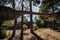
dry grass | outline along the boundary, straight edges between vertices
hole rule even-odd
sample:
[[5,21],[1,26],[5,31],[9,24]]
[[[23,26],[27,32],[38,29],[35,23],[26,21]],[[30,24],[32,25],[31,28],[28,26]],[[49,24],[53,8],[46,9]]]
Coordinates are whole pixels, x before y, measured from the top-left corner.
[[35,33],[45,40],[60,40],[60,32],[57,32],[48,28],[49,29],[47,29],[43,28],[45,29],[40,29],[36,31],[35,32]]
[[[9,36],[11,36],[13,31],[14,30],[4,30],[6,31],[6,35]],[[18,35],[19,37],[21,30],[16,30],[15,35],[16,37]]]
[[[57,32],[48,28],[43,28],[39,29],[35,31],[34,32],[43,39],[46,40],[60,40],[60,32]],[[30,30],[26,30],[25,32],[24,30],[24,33],[28,33],[28,35],[24,35],[24,39],[26,40],[26,39],[30,39],[32,37],[32,33],[31,35]],[[19,36],[21,31],[20,30],[16,30],[15,35],[18,36]],[[12,34],[12,30],[10,30],[10,36]],[[5,31],[7,32],[7,35],[9,35],[9,31]],[[19,37],[18,38],[19,40]],[[28,37],[29,38],[27,38],[27,37]]]

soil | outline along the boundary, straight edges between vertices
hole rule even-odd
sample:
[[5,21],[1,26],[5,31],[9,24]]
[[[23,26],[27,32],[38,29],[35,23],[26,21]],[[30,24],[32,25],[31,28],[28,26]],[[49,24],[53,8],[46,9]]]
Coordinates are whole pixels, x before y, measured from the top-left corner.
[[55,31],[50,29],[43,29],[45,30],[41,30],[33,31],[44,40],[60,40],[60,32]]
[[[57,32],[53,30],[49,29],[42,29],[44,30],[39,30],[33,31],[44,40],[60,40],[60,32]],[[30,29],[28,29],[24,31],[23,34],[23,39],[26,40],[38,40],[36,39],[35,39],[34,34],[33,36],[30,32]],[[16,30],[15,35],[13,38],[13,40],[19,40],[20,38],[20,36],[21,30]],[[11,37],[12,33],[13,30],[8,31],[10,30],[6,30],[7,34],[7,37],[4,39],[2,40],[7,40]]]
[[[28,29],[24,31],[23,34],[23,40],[33,40],[31,39],[35,40],[31,37],[35,37],[30,33],[30,29]],[[20,36],[21,30],[16,30],[15,35],[13,38],[13,40],[20,40]],[[6,30],[7,34],[7,37],[4,39],[2,40],[7,40],[11,37],[13,30],[10,30],[10,33],[9,30]]]

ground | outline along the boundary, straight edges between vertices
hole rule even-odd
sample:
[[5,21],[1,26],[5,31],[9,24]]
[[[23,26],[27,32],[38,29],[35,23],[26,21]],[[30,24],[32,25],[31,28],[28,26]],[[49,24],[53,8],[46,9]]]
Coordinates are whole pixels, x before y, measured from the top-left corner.
[[42,39],[47,40],[60,40],[60,32],[58,32],[48,28],[49,29],[39,29],[34,32],[42,38]]
[[[25,40],[31,40],[31,36],[32,37],[34,36],[30,33],[30,29],[28,29],[24,31],[23,34],[24,37],[22,38]],[[20,38],[20,36],[21,30],[16,30],[15,35],[16,36],[12,39],[15,40],[19,40]],[[6,31],[7,33],[7,37],[3,40],[8,40],[9,36],[13,35],[12,34],[12,30],[10,30],[10,33],[7,29]]]
[[[44,29],[39,29],[35,31],[34,32],[43,39],[46,40],[60,40],[60,32],[57,32],[48,28]],[[30,29],[28,29],[25,31],[24,32],[23,36],[24,35],[23,39],[26,40],[32,40],[30,39],[34,36],[30,33]],[[16,36],[12,39],[15,40],[19,40],[20,36],[20,34],[21,30],[16,30],[15,35]],[[7,31],[7,37],[3,40],[8,40],[8,39],[12,33],[12,30],[10,30],[10,34],[8,30],[7,29],[6,33]]]

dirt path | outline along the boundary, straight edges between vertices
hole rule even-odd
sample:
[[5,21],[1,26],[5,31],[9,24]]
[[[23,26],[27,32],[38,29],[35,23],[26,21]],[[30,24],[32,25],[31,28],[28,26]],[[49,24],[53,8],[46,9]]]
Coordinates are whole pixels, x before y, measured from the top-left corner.
[[38,30],[34,32],[43,39],[46,40],[60,40],[60,32],[57,32],[53,30],[49,29],[44,29],[42,30]]
[[[57,32],[50,29],[39,30],[35,31],[36,34],[41,37],[42,39],[44,39],[44,40],[60,40],[60,32]],[[36,40],[34,36],[35,36],[30,33],[30,29],[27,29],[26,31],[23,32],[23,38],[24,40]],[[20,40],[20,33],[21,33],[21,30],[16,30],[16,32],[15,32],[15,37],[13,37],[13,40]],[[12,30],[10,30],[10,32],[7,30],[7,35],[10,35],[3,40],[8,40],[8,39],[11,35],[12,34]],[[10,34],[9,34],[10,33]]]
[[[34,40],[34,36],[30,33],[30,29],[27,29],[27,30],[23,32],[23,39],[26,40]],[[15,35],[15,37],[13,37],[13,40],[20,40],[20,36],[21,30],[16,30]],[[3,40],[8,40],[8,37],[9,39],[12,34],[12,31],[14,30],[7,31],[9,30],[5,31],[8,33],[6,34],[10,36],[8,36]],[[10,33],[10,34],[9,35],[9,33]]]
[[33,36],[34,37],[30,32],[30,29],[29,29],[25,31],[24,30],[24,35],[23,39],[26,40],[34,40]]
[[[7,40],[11,37],[13,30],[6,30],[7,36],[5,39],[2,40]],[[20,34],[21,30],[16,30],[15,34],[15,38],[14,36],[13,40],[15,39],[19,39],[20,38]]]

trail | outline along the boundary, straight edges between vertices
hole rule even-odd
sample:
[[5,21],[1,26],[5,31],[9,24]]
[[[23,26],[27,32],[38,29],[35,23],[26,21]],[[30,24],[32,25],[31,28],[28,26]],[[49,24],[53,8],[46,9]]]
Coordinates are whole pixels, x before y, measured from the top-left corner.
[[[31,35],[30,29],[28,29],[24,31],[23,34],[23,40],[36,40],[36,39],[32,33]],[[16,30],[15,35],[13,38],[13,40],[20,40],[20,36],[21,30]],[[2,40],[7,40],[12,36],[10,35],[4,39]],[[11,34],[13,30],[10,30],[10,31]],[[9,32],[8,30],[5,31]]]

